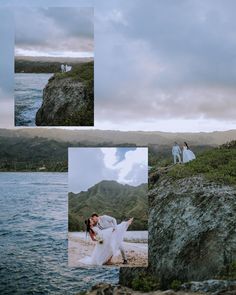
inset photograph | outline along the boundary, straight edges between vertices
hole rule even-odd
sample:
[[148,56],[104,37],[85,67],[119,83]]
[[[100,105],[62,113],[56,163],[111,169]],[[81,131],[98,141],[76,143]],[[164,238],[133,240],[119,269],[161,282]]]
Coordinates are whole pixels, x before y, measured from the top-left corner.
[[68,214],[68,263],[70,267],[94,267],[101,266],[118,267],[116,266],[145,267],[148,265],[148,200],[147,196],[148,188],[148,149],[136,147],[118,147],[116,148],[69,148],[69,191]]
[[15,126],[94,126],[94,15],[93,8],[65,7],[53,7],[47,8],[29,7],[15,9],[15,87],[14,91],[15,105]]

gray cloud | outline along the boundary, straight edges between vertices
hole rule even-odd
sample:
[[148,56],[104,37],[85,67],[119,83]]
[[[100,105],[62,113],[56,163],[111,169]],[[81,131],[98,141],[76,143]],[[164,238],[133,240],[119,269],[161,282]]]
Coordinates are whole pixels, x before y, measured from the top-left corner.
[[[235,84],[236,80],[236,21],[234,15],[236,5],[235,1],[205,1],[201,3],[197,1],[180,1],[176,3],[172,1],[136,1],[130,1],[126,6],[123,1],[119,6],[113,2],[113,9],[106,11],[99,11],[98,24],[101,39],[97,46],[97,78],[96,83],[98,98],[100,105],[97,111],[97,121],[112,115],[113,121],[130,120],[132,126],[137,119],[145,121],[152,120],[157,121],[163,119],[195,119],[204,118],[229,121],[235,120],[233,111],[236,107],[236,100],[234,99],[236,92]],[[103,76],[98,71],[103,64]]]
[[[195,126],[193,131],[236,128],[235,112],[236,106],[235,96],[236,92],[236,21],[235,16],[236,2],[232,0],[223,1],[219,0],[193,1],[181,0],[177,2],[169,0],[161,0],[99,1],[66,1],[60,0],[56,4],[62,6],[84,5],[89,3],[95,7],[95,104],[95,123],[98,128],[139,129],[162,130],[174,131],[177,124],[179,131],[190,130],[189,124],[190,120]],[[30,46],[27,37],[39,46],[50,46],[50,37],[66,34],[72,45],[76,37],[76,31],[71,24],[75,21],[67,23],[61,16],[61,10],[47,9],[27,7],[40,14],[42,18],[33,18],[33,13],[26,16],[30,21],[25,24],[21,21],[19,31],[23,32],[30,23],[32,28],[29,32],[29,36],[19,34],[18,42]],[[89,16],[82,21],[81,26],[84,30],[82,35],[84,39],[88,39],[87,25]],[[39,43],[34,33],[38,25],[44,33]],[[53,1],[46,1],[40,0],[37,5],[42,7],[53,6]],[[30,5],[30,1],[23,0],[21,5]],[[10,38],[11,34],[5,30],[5,39]],[[46,30],[48,24],[52,31]],[[19,12],[18,19],[23,19]],[[18,1],[11,1],[12,5]],[[169,125],[170,119],[173,127]],[[34,24],[33,19],[38,19]],[[5,74],[6,83],[8,78]]]
[[2,25],[0,27],[0,42],[1,46],[0,51],[1,49],[0,60],[0,91],[2,92],[9,97],[11,92],[12,92],[14,83],[12,79],[10,78],[12,74],[14,67],[14,58],[13,60],[14,52],[13,46],[14,42],[14,20],[11,13],[10,9],[6,8],[4,9],[0,9],[0,17]]
[[28,7],[16,8],[14,12],[16,28],[16,50],[22,49],[26,50],[43,51],[76,51],[93,51],[93,8],[61,7],[50,7],[46,8]]

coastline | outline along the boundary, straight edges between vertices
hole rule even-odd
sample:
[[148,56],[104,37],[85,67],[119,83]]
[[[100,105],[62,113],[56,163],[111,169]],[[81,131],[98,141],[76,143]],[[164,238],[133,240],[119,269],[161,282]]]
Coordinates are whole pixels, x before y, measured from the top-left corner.
[[[96,242],[91,241],[89,237],[86,238],[86,234],[83,232],[80,233],[76,232],[68,232],[68,263],[69,267],[87,267],[77,262],[86,256],[90,256],[95,246]],[[124,241],[123,244],[125,249],[128,260],[128,264],[123,266],[121,254],[113,259],[111,265],[106,265],[105,267],[148,267],[148,244],[145,240],[143,243],[138,242]]]

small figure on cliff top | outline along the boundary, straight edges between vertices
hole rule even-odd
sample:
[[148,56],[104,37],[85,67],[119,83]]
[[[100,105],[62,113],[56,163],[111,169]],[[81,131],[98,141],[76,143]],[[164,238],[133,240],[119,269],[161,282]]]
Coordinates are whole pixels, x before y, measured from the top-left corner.
[[182,154],[183,152],[183,163],[186,163],[195,159],[196,159],[196,158],[195,154],[191,151],[187,143],[188,142],[184,142],[183,150]]
[[66,63],[65,68],[66,73],[67,72],[71,71],[72,67],[73,66],[68,66]]
[[66,67],[63,63],[61,66],[61,71],[62,73],[66,72]]
[[181,163],[181,153],[182,153],[180,148],[177,142],[175,142],[172,148],[172,153],[174,161],[174,165],[175,164],[177,163],[177,159],[178,159],[178,163]]

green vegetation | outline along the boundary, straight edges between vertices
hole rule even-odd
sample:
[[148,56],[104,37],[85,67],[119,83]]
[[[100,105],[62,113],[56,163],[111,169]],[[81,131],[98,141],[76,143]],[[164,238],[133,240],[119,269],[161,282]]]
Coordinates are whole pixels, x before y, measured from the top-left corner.
[[101,182],[88,189],[88,191],[77,193],[79,194],[69,193],[69,231],[79,231],[84,230],[84,220],[90,216],[94,211],[101,215],[105,214],[110,215],[116,218],[118,222],[126,220],[129,218],[134,217],[134,221],[130,228],[132,230],[147,230],[148,224],[147,225],[148,215],[147,184],[143,184],[137,187],[127,185],[123,185],[114,181],[104,181]]
[[216,279],[225,280],[236,280],[236,261],[233,262],[226,265],[224,271],[217,277],[216,278]]
[[232,141],[232,142],[210,150],[198,155],[196,160],[190,162],[183,165],[177,165],[172,169],[167,174],[175,179],[179,179],[192,176],[199,175],[199,174],[203,175],[208,179],[217,183],[227,184],[232,185],[236,185],[236,141]]
[[72,65],[72,70],[68,72],[61,73],[56,73],[55,78],[63,79],[64,78],[72,78],[80,82],[94,81],[94,62],[92,61],[90,62],[83,63]]
[[61,71],[61,62],[55,62],[41,61],[21,60],[15,60],[15,73],[56,73]]
[[[149,152],[148,150],[149,156],[149,165],[155,167],[166,167],[173,164],[172,150],[172,146],[162,145],[161,146],[155,145],[151,144],[153,145],[149,145]],[[197,145],[199,146],[194,145],[190,147],[197,156],[209,150],[212,150],[213,148],[212,146],[202,145]]]
[[[0,171],[4,172],[19,171],[48,171],[63,172],[67,171],[68,162],[67,161],[68,147],[85,147],[89,146],[104,147],[114,146],[115,145],[111,142],[103,142],[99,143],[84,141],[79,142],[77,141],[64,141],[49,139],[37,136],[33,137],[21,136],[10,133],[0,136]],[[131,146],[127,143],[120,144],[115,146]]]
[[180,289],[180,288],[182,284],[182,282],[178,280],[177,281],[176,279],[172,281],[170,287],[172,289],[175,291],[181,290]]
[[55,171],[62,172],[67,171],[67,150],[68,146],[73,146],[76,144],[71,144],[64,142],[58,142],[54,140],[50,140],[43,138],[36,137],[32,138],[16,137],[0,137],[0,171]]
[[135,277],[132,282],[131,285],[132,289],[136,291],[148,292],[155,291],[160,289],[160,281],[154,278],[150,275],[140,275],[136,277]]

